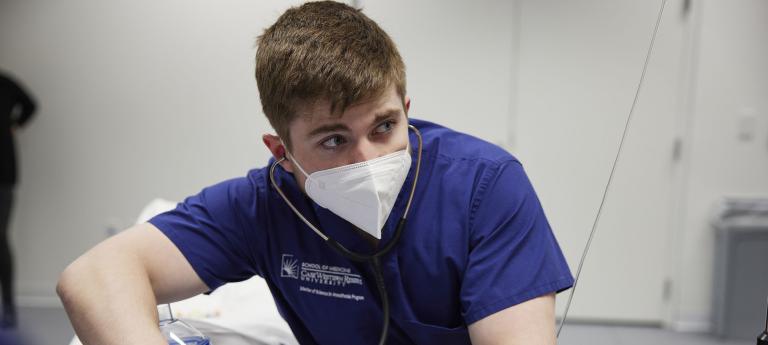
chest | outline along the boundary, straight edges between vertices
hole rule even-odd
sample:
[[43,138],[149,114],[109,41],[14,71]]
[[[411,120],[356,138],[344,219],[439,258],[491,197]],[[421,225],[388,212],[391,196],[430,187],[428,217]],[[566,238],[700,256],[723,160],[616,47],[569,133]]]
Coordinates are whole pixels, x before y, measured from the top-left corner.
[[[302,229],[305,233],[281,237],[270,244],[272,258],[266,268],[265,278],[269,281],[279,307],[289,323],[298,322],[316,338],[326,337],[323,342],[340,342],[337,336],[344,334],[359,339],[377,339],[383,319],[383,306],[373,266],[369,263],[352,261],[334,250],[307,229]],[[392,338],[404,344],[434,343],[435,339],[446,337],[442,343],[464,344],[468,337],[462,316],[461,299],[461,286],[468,250],[463,222],[443,216],[441,220],[415,217],[410,219],[395,247],[381,258],[381,272],[389,302]],[[348,243],[351,250],[366,253],[375,251],[368,242]],[[384,245],[389,239],[384,237],[379,245]]]

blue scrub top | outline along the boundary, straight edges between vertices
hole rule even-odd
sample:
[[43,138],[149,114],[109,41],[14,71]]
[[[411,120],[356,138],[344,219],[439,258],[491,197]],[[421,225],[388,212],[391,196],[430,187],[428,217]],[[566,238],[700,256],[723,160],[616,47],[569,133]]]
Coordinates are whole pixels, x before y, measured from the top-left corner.
[[[407,224],[397,245],[382,260],[382,269],[390,302],[391,318],[388,344],[470,344],[467,326],[487,316],[535,297],[564,290],[572,286],[573,278],[534,191],[519,161],[501,148],[471,136],[425,121],[410,119],[410,123],[421,131],[424,145],[421,171]],[[170,238],[211,291],[228,282],[242,281],[258,274],[266,280],[280,312],[301,344],[372,344],[378,341],[382,325],[382,307],[370,264],[352,262],[331,248],[292,212],[269,182],[269,166],[247,172],[247,176],[228,180],[204,189],[180,203],[176,209],[154,217],[149,221]],[[300,191],[293,175],[277,167],[275,171],[276,181],[301,213],[330,237],[357,253],[372,253],[375,248],[358,234],[351,224],[315,203]],[[404,210],[415,173],[417,140],[412,131],[410,135],[413,158],[411,169],[383,231],[380,247],[389,241]]]

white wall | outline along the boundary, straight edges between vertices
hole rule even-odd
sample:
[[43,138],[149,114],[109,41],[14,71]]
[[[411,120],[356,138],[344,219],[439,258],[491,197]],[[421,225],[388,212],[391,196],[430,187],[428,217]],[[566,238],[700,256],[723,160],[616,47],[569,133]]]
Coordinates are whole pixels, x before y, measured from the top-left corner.
[[[682,196],[684,212],[680,214],[681,232],[679,236],[679,249],[675,258],[679,280],[675,290],[673,326],[680,329],[705,329],[709,326],[714,233],[707,222],[714,203],[722,197],[768,197],[768,63],[768,2],[757,0],[721,1],[701,0],[696,2],[698,21],[692,94],[686,139],[687,145],[687,175],[678,192]],[[739,139],[742,128],[747,128],[753,138],[745,140]],[[755,308],[764,308],[764,300],[755,301]]]
[[0,16],[2,38],[0,65],[17,74],[39,100],[40,110],[36,118],[17,138],[21,159],[21,179],[12,229],[17,260],[18,290],[21,302],[52,301],[57,276],[67,263],[105,237],[107,226],[123,227],[130,224],[142,206],[155,196],[178,199],[220,179],[238,175],[267,158],[257,135],[267,129],[261,114],[252,73],[253,40],[264,25],[273,20],[287,6],[277,2],[257,5],[246,1],[211,4],[185,1],[158,2],[146,1],[77,1],[64,3],[53,1],[5,1]]
[[[714,202],[725,196],[768,196],[768,39],[768,5],[763,1],[720,2],[707,0],[692,1],[692,13],[683,13],[683,1],[670,0],[667,5],[646,80],[591,253],[570,315],[577,319],[628,322],[660,322],[680,330],[705,330],[709,327],[713,249],[713,233],[707,222]],[[585,244],[633,96],[659,2],[520,0],[520,17],[515,150],[524,161],[573,270]],[[681,159],[673,159],[674,142],[679,139],[683,145]],[[738,140],[740,127],[752,130],[752,140]],[[670,295],[664,299],[664,281],[671,281]]]
[[[265,164],[268,156],[259,136],[270,129],[261,111],[253,74],[254,39],[295,1],[111,1],[79,0],[66,2],[9,0],[0,2],[0,66],[15,73],[37,97],[41,107],[36,119],[18,137],[21,160],[21,180],[12,230],[17,262],[20,303],[58,303],[53,289],[59,272],[80,254],[107,236],[107,228],[129,226],[142,206],[155,196],[178,200],[216,181],[245,174],[248,169]],[[505,16],[511,6],[502,1],[448,2],[434,0],[415,3],[404,1],[365,1],[364,7],[395,39],[407,64],[409,91],[413,99],[412,115],[437,121],[500,143],[506,138],[511,89],[511,24]]]
[[[533,181],[574,273],[590,232],[635,94],[659,9],[657,2],[581,0],[577,1],[521,1],[516,149]],[[668,261],[666,243],[675,163],[672,156],[681,91],[682,50],[685,40],[681,1],[670,1],[665,12],[643,86],[590,253],[585,264],[570,314],[573,319],[657,323],[662,320],[664,283],[667,278]]]

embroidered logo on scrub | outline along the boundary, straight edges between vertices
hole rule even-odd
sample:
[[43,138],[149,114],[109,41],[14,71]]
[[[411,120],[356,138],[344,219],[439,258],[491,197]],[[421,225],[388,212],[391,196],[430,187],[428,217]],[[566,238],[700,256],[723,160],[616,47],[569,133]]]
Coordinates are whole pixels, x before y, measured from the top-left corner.
[[360,275],[352,273],[351,269],[347,267],[331,266],[308,262],[300,262],[291,254],[283,254],[281,262],[281,271],[280,276],[284,278],[289,278],[298,279],[304,282],[315,283],[330,286],[338,286],[345,287],[348,285],[358,285],[362,286],[362,279]]
[[308,262],[301,262],[291,254],[282,254],[280,277],[285,278],[296,279],[302,282],[325,285],[318,287],[299,285],[299,291],[315,295],[350,300],[357,302],[364,301],[366,297],[347,292],[331,291],[334,289],[326,290],[322,288],[335,287],[346,287],[349,285],[363,285],[363,281],[360,275],[352,273],[350,268],[344,267],[324,265]]
[[287,254],[283,254],[281,264],[281,271],[280,276],[285,277],[299,279],[298,270],[298,260],[294,259],[293,255]]

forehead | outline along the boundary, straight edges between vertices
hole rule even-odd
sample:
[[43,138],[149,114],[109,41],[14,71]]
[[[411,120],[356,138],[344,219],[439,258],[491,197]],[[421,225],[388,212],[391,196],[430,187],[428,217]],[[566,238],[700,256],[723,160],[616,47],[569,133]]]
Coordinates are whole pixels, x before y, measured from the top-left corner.
[[391,87],[378,95],[353,104],[342,110],[338,109],[332,111],[331,102],[327,99],[319,99],[312,101],[298,104],[296,108],[296,119],[290,126],[296,129],[303,129],[307,131],[312,130],[312,128],[330,123],[345,123],[351,125],[356,122],[362,121],[364,122],[386,113],[403,110],[403,99],[399,96],[394,87]]

